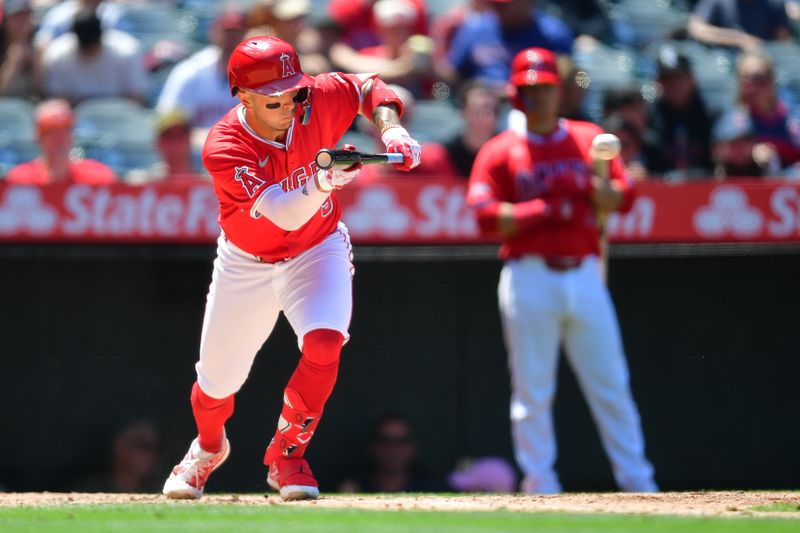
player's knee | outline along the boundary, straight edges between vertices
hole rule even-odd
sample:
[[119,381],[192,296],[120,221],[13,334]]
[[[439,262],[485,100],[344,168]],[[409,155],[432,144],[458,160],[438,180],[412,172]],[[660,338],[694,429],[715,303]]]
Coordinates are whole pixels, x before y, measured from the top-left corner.
[[338,362],[342,346],[344,342],[344,337],[341,332],[328,329],[319,329],[308,332],[303,338],[303,356],[312,362],[318,365],[330,365]]

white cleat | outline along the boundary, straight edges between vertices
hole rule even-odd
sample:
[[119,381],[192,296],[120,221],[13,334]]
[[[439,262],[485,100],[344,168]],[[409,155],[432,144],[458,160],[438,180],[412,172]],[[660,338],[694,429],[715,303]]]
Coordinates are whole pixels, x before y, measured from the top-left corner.
[[174,467],[163,488],[163,492],[169,499],[200,499],[209,476],[215,470],[226,460],[230,452],[230,446],[227,438],[223,438],[222,448],[216,453],[207,452],[201,448],[197,438],[193,441],[187,453],[179,464]]

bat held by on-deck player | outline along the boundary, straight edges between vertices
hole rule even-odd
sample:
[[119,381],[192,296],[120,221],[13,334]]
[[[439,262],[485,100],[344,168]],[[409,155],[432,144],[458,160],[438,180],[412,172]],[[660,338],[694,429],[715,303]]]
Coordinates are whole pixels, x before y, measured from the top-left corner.
[[403,154],[399,153],[383,153],[373,154],[356,151],[344,150],[322,149],[316,154],[315,161],[319,169],[327,170],[336,167],[341,168],[345,168],[356,163],[369,164],[385,163],[394,164],[402,164],[404,160]]

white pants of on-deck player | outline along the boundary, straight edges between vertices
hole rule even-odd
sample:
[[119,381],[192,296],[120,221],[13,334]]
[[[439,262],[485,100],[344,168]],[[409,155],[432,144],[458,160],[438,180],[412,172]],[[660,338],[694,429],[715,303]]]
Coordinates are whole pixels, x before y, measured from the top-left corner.
[[346,227],[340,223],[339,228],[318,245],[289,260],[276,263],[263,263],[220,236],[207,302],[201,338],[200,358],[196,366],[199,386],[211,397],[223,398],[237,392],[246,380],[256,354],[272,331],[279,315],[282,310],[297,336],[300,349],[305,334],[316,329],[338,330],[347,339],[352,310],[352,250]]
[[550,270],[540,257],[530,256],[507,262],[502,270],[498,288],[499,304],[508,354],[512,383],[511,416],[516,458],[525,476],[523,490],[540,493],[556,493],[562,490],[554,466],[557,454],[552,415],[552,404],[556,386],[557,364],[560,343],[564,343],[565,352],[591,410],[619,488],[628,491],[654,491],[653,468],[644,455],[644,444],[638,412],[630,391],[628,371],[616,316],[610,296],[601,276],[597,258],[591,255],[577,268],[563,272]]

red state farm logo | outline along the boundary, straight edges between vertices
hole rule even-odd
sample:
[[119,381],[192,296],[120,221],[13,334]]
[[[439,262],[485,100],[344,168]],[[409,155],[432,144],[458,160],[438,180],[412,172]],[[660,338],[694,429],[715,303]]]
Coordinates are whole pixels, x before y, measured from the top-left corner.
[[764,223],[764,218],[761,212],[755,207],[748,204],[748,196],[741,188],[733,186],[719,186],[710,193],[710,203],[696,211],[693,218],[694,227],[699,234],[705,237],[712,238],[721,237],[728,234],[736,237],[745,238],[753,237],[761,233]]
[[8,187],[5,196],[0,208],[0,234],[9,235],[17,233],[26,233],[38,235],[44,235],[52,233],[58,224],[59,216],[56,210],[42,201],[42,191],[34,187]]
[[390,236],[400,236],[410,231],[412,222],[412,216],[409,210],[397,202],[395,191],[389,187],[375,186],[360,191],[352,206],[345,210],[343,218],[349,229],[356,235],[370,235],[374,233]]
[[258,178],[246,165],[241,167],[235,167],[235,179],[240,182],[250,198],[252,198],[258,190],[266,181],[260,178]]

